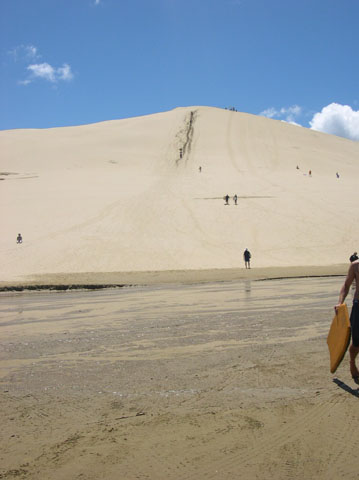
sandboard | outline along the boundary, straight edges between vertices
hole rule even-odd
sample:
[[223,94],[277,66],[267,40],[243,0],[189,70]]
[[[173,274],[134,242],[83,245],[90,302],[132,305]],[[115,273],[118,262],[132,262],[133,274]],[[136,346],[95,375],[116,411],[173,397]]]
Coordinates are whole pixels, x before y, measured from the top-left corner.
[[333,319],[331,325],[327,339],[330,357],[330,372],[334,373],[340,364],[348,348],[350,341],[350,336],[351,332],[350,323],[347,307],[345,304],[339,306]]

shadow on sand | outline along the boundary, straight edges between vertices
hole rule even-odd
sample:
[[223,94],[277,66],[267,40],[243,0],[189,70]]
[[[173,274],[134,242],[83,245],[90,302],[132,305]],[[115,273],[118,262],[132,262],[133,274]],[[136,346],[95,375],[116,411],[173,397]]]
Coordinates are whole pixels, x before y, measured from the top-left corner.
[[359,389],[353,389],[349,386],[340,380],[334,377],[333,382],[336,384],[341,388],[352,395],[358,398],[359,398]]

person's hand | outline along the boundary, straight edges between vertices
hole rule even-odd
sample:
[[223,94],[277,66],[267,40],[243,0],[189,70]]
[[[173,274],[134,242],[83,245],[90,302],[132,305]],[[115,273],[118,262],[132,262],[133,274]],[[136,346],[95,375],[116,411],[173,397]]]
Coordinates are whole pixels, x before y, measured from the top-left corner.
[[336,313],[338,309],[338,308],[343,304],[338,304],[334,306],[334,309]]

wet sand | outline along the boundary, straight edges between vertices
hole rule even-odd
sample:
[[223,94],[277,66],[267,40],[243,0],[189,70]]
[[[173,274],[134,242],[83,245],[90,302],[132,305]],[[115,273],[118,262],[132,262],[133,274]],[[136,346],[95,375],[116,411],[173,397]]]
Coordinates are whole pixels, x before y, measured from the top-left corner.
[[1,331],[1,431],[0,478],[47,479],[187,479],[318,479],[357,478],[356,447],[358,443],[358,389],[350,377],[347,356],[334,377],[330,374],[326,338],[333,309],[343,277],[262,281],[249,280],[185,285],[162,285],[83,292],[1,293],[0,327]]
[[58,286],[87,287],[95,285],[99,287],[114,286],[162,285],[171,284],[177,285],[234,281],[243,280],[268,280],[272,279],[346,275],[348,268],[348,264],[340,264],[324,266],[301,266],[260,268],[256,267],[250,269],[240,268],[214,269],[188,270],[137,271],[125,272],[98,272],[43,274],[22,276],[18,281],[0,281],[0,291],[7,288],[20,287],[54,287]]

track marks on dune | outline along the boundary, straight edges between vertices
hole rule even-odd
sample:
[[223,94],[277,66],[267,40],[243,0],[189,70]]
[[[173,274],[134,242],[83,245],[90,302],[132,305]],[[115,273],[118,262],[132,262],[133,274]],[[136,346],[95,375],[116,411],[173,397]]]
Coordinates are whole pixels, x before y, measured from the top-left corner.
[[[258,169],[253,164],[251,153],[248,147],[248,127],[247,122],[244,118],[240,123],[235,123],[236,118],[237,120],[236,112],[230,112],[229,114],[226,132],[226,146],[230,160],[235,170],[242,175],[245,171],[249,171],[253,175],[258,176]],[[234,138],[237,144],[237,149],[233,149]],[[239,129],[235,131],[235,125]]]
[[181,203],[183,207],[187,213],[190,219],[193,226],[191,230],[187,231],[193,236],[196,232],[202,245],[207,245],[208,247],[212,247],[216,249],[218,248],[218,243],[215,239],[211,240],[208,232],[204,230],[194,211],[193,207],[193,203],[181,198]]
[[239,167],[236,159],[236,155],[234,153],[233,147],[232,145],[234,133],[233,132],[233,121],[235,113],[236,112],[230,112],[228,116],[228,122],[226,132],[226,145],[229,157],[230,160],[234,168],[239,172],[240,172],[240,168]]
[[192,111],[185,117],[184,124],[176,135],[176,142],[178,154],[176,161],[177,166],[184,162],[186,165],[191,151],[194,134],[194,125],[198,114],[197,110]]
[[[268,170],[261,164],[267,164],[266,160],[259,156],[264,154],[257,151],[253,135],[250,131],[250,127],[247,118],[237,117],[235,112],[229,112],[228,121],[226,132],[226,146],[230,160],[235,170],[242,174],[248,172],[258,180],[258,191],[263,191],[263,188],[269,186],[276,189],[281,188],[281,184],[268,175],[269,174],[261,169]],[[271,160],[273,164],[271,170],[273,170],[278,167],[278,149],[276,135],[272,133],[271,138],[271,142],[268,146],[268,152],[264,155],[271,155]],[[269,133],[263,130],[263,136],[266,137]],[[236,149],[233,148],[234,142],[238,145]],[[260,136],[261,131],[256,135]]]

